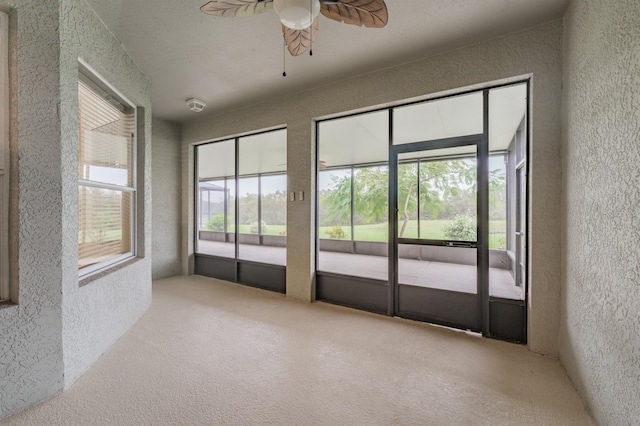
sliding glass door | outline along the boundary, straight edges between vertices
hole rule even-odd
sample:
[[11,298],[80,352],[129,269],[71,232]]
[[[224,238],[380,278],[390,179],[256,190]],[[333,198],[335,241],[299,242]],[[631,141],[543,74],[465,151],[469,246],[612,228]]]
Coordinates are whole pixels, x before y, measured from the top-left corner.
[[478,249],[479,220],[478,183],[478,148],[484,138],[480,135],[476,137],[442,140],[394,146],[391,151],[391,195],[393,234],[392,252],[394,261],[392,274],[394,313],[399,316],[477,331],[481,330]]
[[286,195],[287,191],[286,158],[286,129],[281,129],[196,146],[197,193],[196,198],[196,245],[195,268],[196,273],[281,292],[285,292],[286,238]]
[[527,143],[528,81],[322,121],[317,125],[318,167],[318,238],[316,294],[318,299],[374,312],[436,323],[479,332],[486,336],[526,343],[527,231]]

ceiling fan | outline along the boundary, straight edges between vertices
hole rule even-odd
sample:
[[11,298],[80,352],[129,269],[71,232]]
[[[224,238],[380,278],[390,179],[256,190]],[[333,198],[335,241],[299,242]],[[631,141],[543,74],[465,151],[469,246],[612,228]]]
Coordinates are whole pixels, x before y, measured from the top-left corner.
[[213,0],[202,6],[201,11],[210,15],[226,17],[245,17],[275,9],[282,23],[282,31],[287,48],[291,55],[296,56],[300,55],[309,49],[318,32],[318,21],[317,17],[319,13],[330,19],[348,24],[373,28],[383,28],[388,22],[388,12],[384,0]]

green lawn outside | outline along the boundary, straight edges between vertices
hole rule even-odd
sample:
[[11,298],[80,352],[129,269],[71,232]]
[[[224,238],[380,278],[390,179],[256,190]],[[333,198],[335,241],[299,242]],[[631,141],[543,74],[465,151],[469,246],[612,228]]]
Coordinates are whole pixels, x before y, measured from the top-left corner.
[[[388,241],[388,225],[386,222],[381,224],[359,225],[354,226],[354,239],[357,241],[384,242]],[[428,239],[445,239],[444,234],[445,230],[454,220],[423,220],[421,223],[421,237]],[[491,249],[506,249],[506,222],[503,220],[492,220],[489,225],[490,229],[489,241]],[[286,235],[286,225],[267,225],[267,230],[262,235]],[[413,220],[408,223],[403,236],[407,238],[417,238],[417,221]],[[324,226],[319,229],[320,239],[331,239],[327,232],[332,230],[332,226]],[[249,224],[242,224],[239,229],[240,233],[245,234],[251,234]],[[341,227],[345,234],[344,240],[351,240],[349,225]],[[235,228],[231,225],[227,231],[231,233],[235,232]],[[399,230],[403,223],[399,222]]]
[[[381,224],[361,225],[354,226],[354,239],[358,241],[387,242],[388,238],[388,225],[386,222]],[[428,239],[445,239],[444,233],[446,228],[454,222],[453,220],[422,220],[420,226],[421,238]],[[490,234],[489,236],[490,248],[495,249],[506,249],[506,222],[503,220],[490,221]],[[408,221],[403,237],[408,238],[417,238],[417,220]],[[331,239],[327,233],[333,227],[320,227],[320,239]],[[350,226],[341,227],[346,235],[344,239],[350,240]],[[399,228],[400,230],[403,222],[399,222]]]
[[[267,229],[263,231],[262,235],[276,235],[274,236],[283,235],[287,234],[280,234],[286,232],[286,225],[267,225]],[[250,230],[251,226],[248,224],[241,224],[238,231],[242,234],[251,234]],[[233,226],[228,226],[228,233],[235,233],[235,227]],[[202,229],[205,230],[207,229]]]

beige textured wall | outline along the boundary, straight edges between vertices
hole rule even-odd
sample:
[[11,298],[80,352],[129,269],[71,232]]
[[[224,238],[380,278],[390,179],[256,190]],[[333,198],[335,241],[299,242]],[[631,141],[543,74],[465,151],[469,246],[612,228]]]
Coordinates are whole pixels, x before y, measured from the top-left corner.
[[[0,9],[10,12],[11,23],[11,225],[10,234],[12,299],[18,305],[0,306],[0,418],[48,398],[72,383],[116,340],[141,316],[151,302],[151,255],[102,276],[86,286],[80,287],[78,277],[77,106],[78,57],[83,58],[141,109],[139,115],[144,126],[138,129],[140,150],[138,174],[151,175],[150,148],[150,83],[128,56],[122,46],[96,16],[85,1],[69,0],[15,0],[9,5],[0,1]],[[151,182],[148,178],[139,188],[139,231],[144,249],[151,246],[151,210]]]
[[181,126],[171,122],[154,118],[152,124],[152,162],[153,176],[152,209],[152,276],[153,280],[181,274],[182,270],[181,261],[181,196]]
[[193,260],[192,201],[189,194],[193,193],[191,144],[285,124],[288,128],[288,177],[289,191],[306,191],[305,201],[288,202],[287,296],[302,300],[312,300],[314,296],[314,205],[315,201],[313,119],[463,88],[482,87],[489,82],[503,81],[517,76],[532,76],[532,114],[531,197],[530,250],[529,346],[534,351],[557,355],[560,285],[560,182],[562,43],[562,22],[556,21],[529,30],[345,81],[184,125],[183,131],[183,201],[185,240],[185,270]]
[[10,250],[12,297],[19,305],[0,306],[0,419],[59,392],[64,386],[64,371],[61,334],[62,330],[62,251],[61,158],[60,118],[57,113],[57,105],[60,100],[59,47],[58,37],[59,1],[13,0],[10,5],[0,0],[0,8],[10,13],[11,27],[11,199]]
[[608,425],[640,425],[640,70],[640,3],[636,0],[580,0],[572,3],[565,16],[564,59],[564,143],[563,162],[565,194],[563,261],[565,284],[562,296],[561,359],[578,390],[587,401],[597,422]]
[[[62,335],[65,371],[65,387],[69,387],[112,344],[138,320],[151,304],[151,115],[150,82],[128,55],[121,44],[96,15],[86,1],[61,0],[59,31],[60,37],[60,98],[62,174],[62,197],[63,215],[62,232],[63,331]],[[137,213],[138,257],[124,265],[109,269],[87,284],[79,287],[78,270],[78,171],[77,89],[78,73],[78,58],[84,60],[138,108],[138,158]]]

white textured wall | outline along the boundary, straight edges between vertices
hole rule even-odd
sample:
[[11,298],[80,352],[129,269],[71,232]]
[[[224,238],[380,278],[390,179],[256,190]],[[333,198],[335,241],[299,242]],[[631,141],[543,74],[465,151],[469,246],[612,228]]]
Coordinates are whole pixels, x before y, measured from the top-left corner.
[[181,244],[181,125],[154,118],[152,125],[152,158],[153,176],[152,213],[153,217],[152,246],[152,272],[153,280],[182,274]]
[[11,91],[11,152],[12,156],[11,195],[11,241],[12,297],[19,305],[0,307],[0,418],[47,398],[61,390],[63,386],[62,324],[61,307],[62,218],[60,163],[60,122],[57,115],[57,105],[59,101],[59,84],[58,1],[12,0],[13,8],[9,9],[4,1],[0,0],[0,8],[11,13]]
[[570,376],[583,396],[588,402],[596,420],[603,425],[640,425],[640,3],[636,0],[580,0],[572,3],[565,17],[564,59],[564,130],[565,240],[563,250],[565,285],[562,299],[561,358]]
[[[84,0],[61,0],[60,20],[61,53],[60,58],[62,165],[62,185],[63,223],[62,246],[64,254],[62,259],[63,323],[62,339],[64,351],[65,387],[69,386],[146,311],[151,301],[151,130],[150,83],[127,54],[120,43],[102,23]],[[137,116],[145,125],[138,129],[138,174],[144,173],[143,183],[138,183],[138,237],[143,236],[138,251],[146,256],[116,270],[110,270],[103,276],[81,287],[78,280],[77,263],[78,259],[77,248],[78,223],[77,156],[78,133],[77,126],[77,103],[78,57],[83,59],[126,97],[140,108]]]
[[[561,197],[560,186],[562,45],[562,22],[556,21],[526,31],[334,84],[206,119],[183,126],[183,247],[189,255],[185,262],[186,269],[193,258],[192,203],[192,143],[285,124],[288,128],[288,182],[290,191],[306,190],[305,202],[288,202],[287,295],[304,301],[314,298],[314,233],[313,212],[315,200],[313,118],[335,114],[471,86],[476,86],[517,76],[532,75],[532,114],[531,197],[530,252],[529,344],[532,350],[557,355],[560,285],[560,234]],[[323,60],[316,56],[307,60]]]

